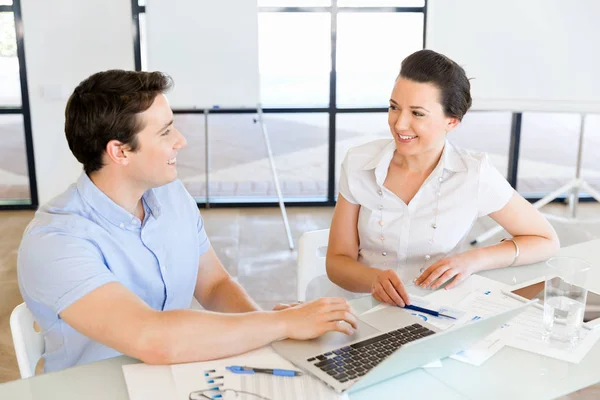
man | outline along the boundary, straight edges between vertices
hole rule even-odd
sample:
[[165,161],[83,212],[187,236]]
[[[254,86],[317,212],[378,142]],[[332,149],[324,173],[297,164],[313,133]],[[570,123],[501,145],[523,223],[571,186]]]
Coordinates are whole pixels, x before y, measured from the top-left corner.
[[[244,290],[229,276],[210,245],[196,203],[177,178],[177,152],[186,145],[186,140],[173,125],[173,115],[164,93],[172,84],[170,77],[158,72],[132,72],[113,70],[92,75],[76,88],[66,107],[65,133],[72,153],[83,164],[84,173],[68,190],[41,208],[25,231],[18,255],[18,276],[21,293],[43,332],[45,340],[45,371],[53,371],[118,355],[123,353],[148,363],[167,364],[222,358],[254,349],[283,338],[310,339],[334,330],[350,334],[356,327],[356,319],[344,299],[323,299],[290,307],[276,307],[277,311],[261,311]],[[207,311],[188,309],[193,295]]]

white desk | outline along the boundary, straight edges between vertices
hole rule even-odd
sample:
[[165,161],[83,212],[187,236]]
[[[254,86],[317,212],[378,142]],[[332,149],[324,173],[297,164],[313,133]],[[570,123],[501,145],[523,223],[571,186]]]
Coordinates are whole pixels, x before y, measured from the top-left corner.
[[[426,399],[444,396],[444,400],[465,399],[505,399],[509,398],[546,399],[558,397],[588,386],[600,382],[600,342],[598,342],[579,365],[575,365],[515,349],[505,347],[479,368],[450,359],[443,360],[443,368],[418,369],[351,395],[351,400],[364,400],[376,398],[393,398]],[[70,400],[98,400],[103,399],[128,400],[121,365],[139,362],[129,357],[122,356],[115,358],[0,385],[0,399],[47,400],[53,399]],[[584,259],[593,265],[590,289],[600,292],[600,240],[596,240],[561,249],[558,255],[569,255]],[[517,267],[485,272],[484,276],[509,284],[519,283],[544,275],[545,263],[523,267]],[[373,301],[368,297],[352,301],[357,312],[368,309]]]

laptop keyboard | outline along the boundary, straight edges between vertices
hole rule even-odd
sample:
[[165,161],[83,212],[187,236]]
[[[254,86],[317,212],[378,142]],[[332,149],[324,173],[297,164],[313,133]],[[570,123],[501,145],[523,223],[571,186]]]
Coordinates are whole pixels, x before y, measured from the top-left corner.
[[435,333],[427,328],[419,324],[414,324],[366,340],[313,357],[306,359],[341,383],[363,376],[387,357],[403,345],[410,342]]

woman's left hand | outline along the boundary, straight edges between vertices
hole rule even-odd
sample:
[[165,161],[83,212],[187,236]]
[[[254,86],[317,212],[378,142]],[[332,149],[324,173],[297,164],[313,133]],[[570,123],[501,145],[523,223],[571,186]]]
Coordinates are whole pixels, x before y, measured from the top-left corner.
[[456,286],[478,270],[476,265],[477,261],[473,255],[466,252],[442,259],[436,262],[426,269],[414,282],[415,286],[420,286],[424,288],[437,289],[445,283],[452,280],[444,289],[450,289]]

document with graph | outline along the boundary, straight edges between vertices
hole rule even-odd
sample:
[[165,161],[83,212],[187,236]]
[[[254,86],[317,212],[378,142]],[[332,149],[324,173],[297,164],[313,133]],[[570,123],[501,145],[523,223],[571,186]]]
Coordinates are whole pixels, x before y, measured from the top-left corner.
[[[297,369],[290,363],[272,351],[269,346],[243,355],[221,360],[164,366],[153,366],[144,364],[124,365],[123,369],[130,399],[135,400],[156,400],[161,399],[188,400],[192,393],[202,392],[214,395],[221,394],[223,399],[253,400],[257,399],[256,394],[268,399],[297,399],[332,400],[347,399],[347,395],[339,395],[317,379],[306,373],[300,376],[289,377],[258,373],[253,375],[235,374],[228,371],[225,367],[233,365],[250,366],[256,368],[270,368]],[[199,394],[194,398],[204,398]],[[161,396],[154,396],[155,392]]]

